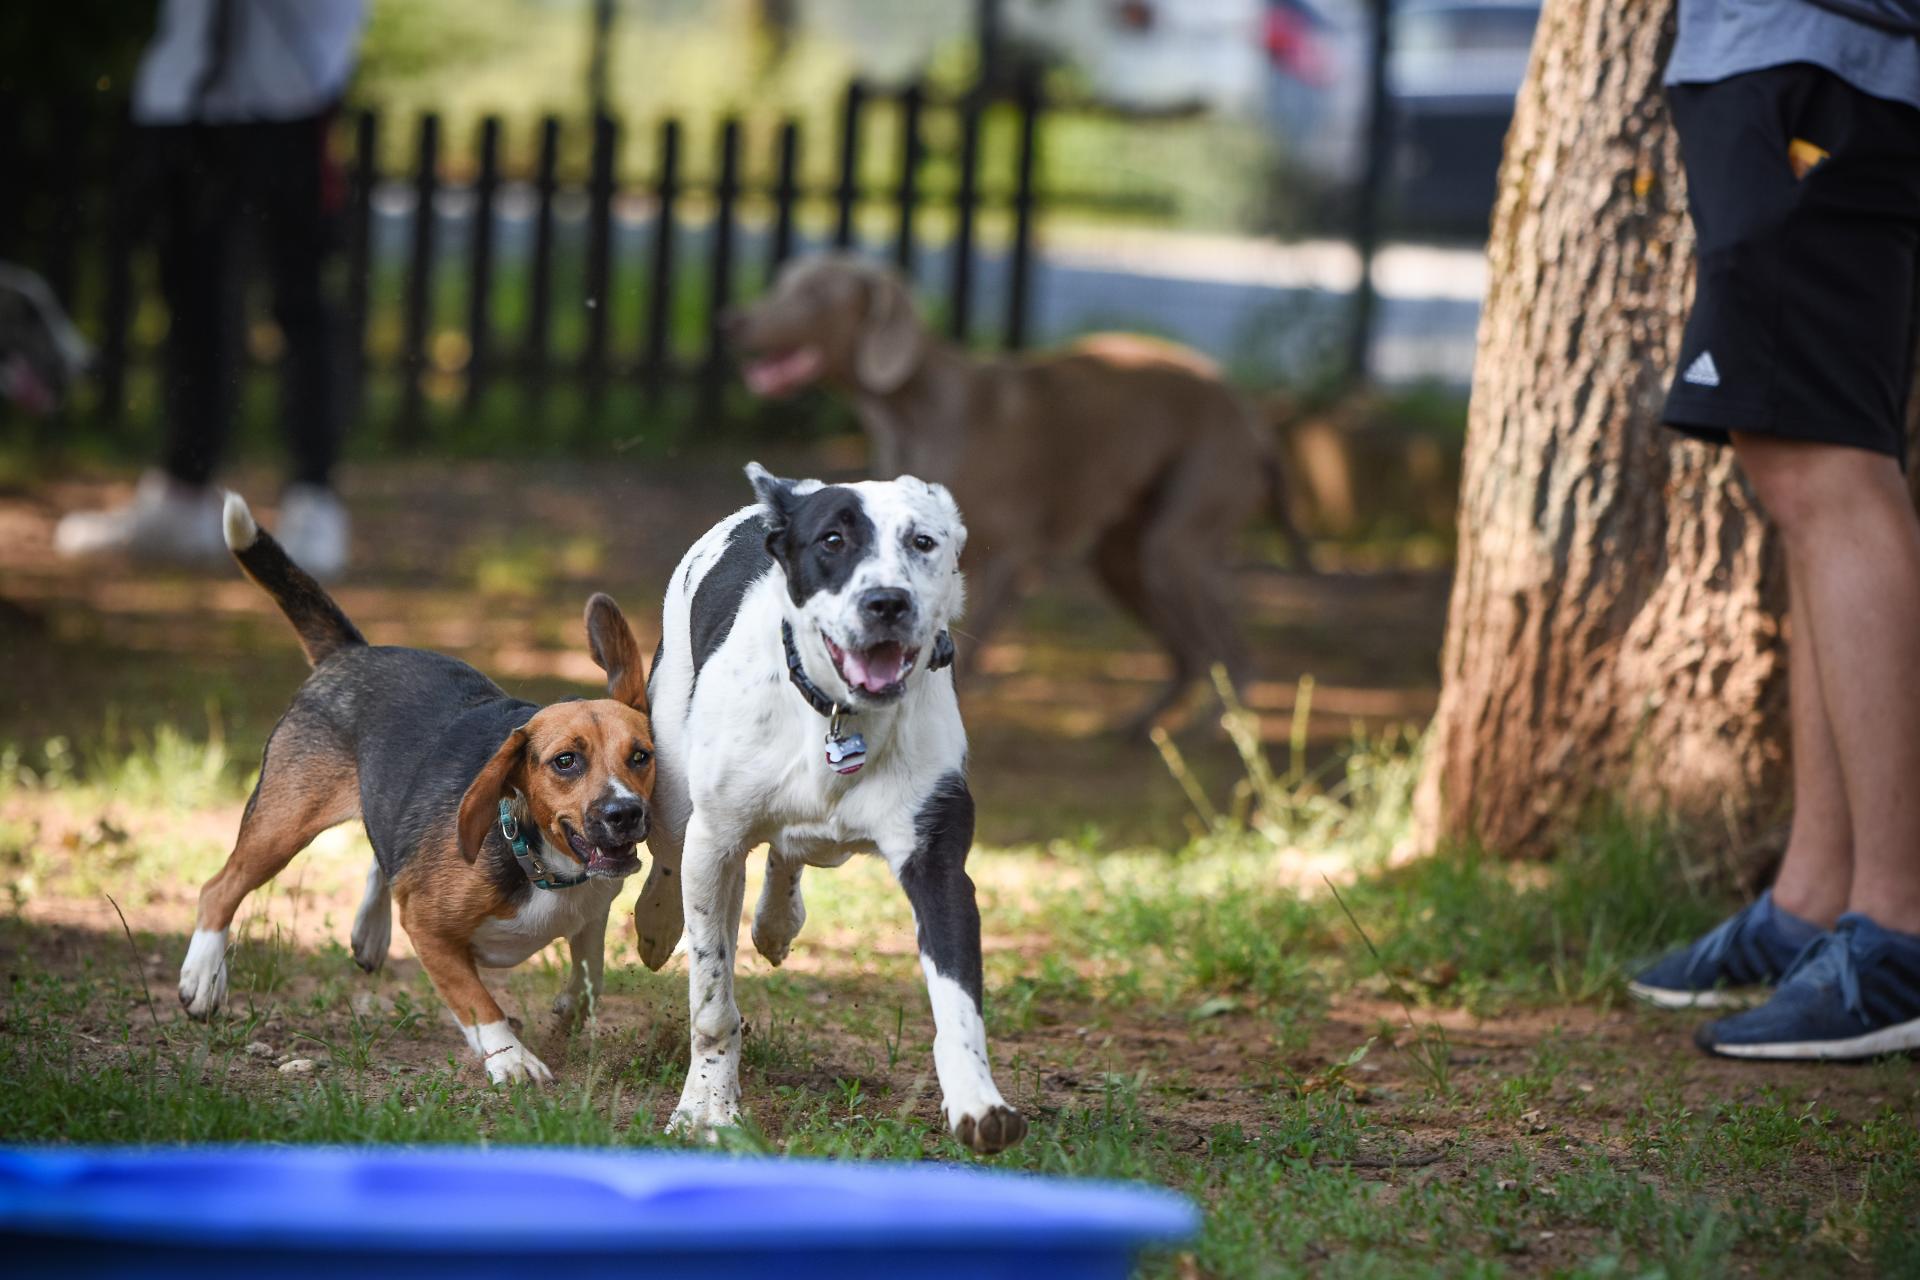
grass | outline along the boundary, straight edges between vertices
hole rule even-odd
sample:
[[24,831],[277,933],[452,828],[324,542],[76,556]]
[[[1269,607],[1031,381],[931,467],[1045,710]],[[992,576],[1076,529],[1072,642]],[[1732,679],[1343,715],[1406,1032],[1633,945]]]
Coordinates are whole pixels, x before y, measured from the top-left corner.
[[[1385,860],[1411,774],[1404,751],[1355,745],[1323,779],[1260,761],[1199,837],[1175,852],[1074,843],[976,852],[973,867],[991,940],[988,959],[989,1019],[1002,1085],[1036,1120],[1030,1141],[995,1164],[1069,1176],[1142,1179],[1182,1189],[1206,1205],[1207,1227],[1188,1258],[1149,1258],[1146,1275],[1688,1276],[1913,1273],[1920,1172],[1911,1069],[1890,1063],[1845,1073],[1698,1075],[1702,1065],[1620,1002],[1620,976],[1644,951],[1705,924],[1726,904],[1682,877],[1669,833],[1621,820],[1598,823],[1549,867],[1519,869],[1462,851],[1396,869]],[[219,738],[100,736],[118,750],[56,742],[6,755],[4,858],[16,893],[0,931],[11,959],[0,1060],[0,1137],[23,1142],[525,1143],[625,1147],[677,1146],[659,1130],[685,1067],[681,979],[641,973],[621,937],[597,1035],[537,1040],[563,1081],[550,1091],[488,1088],[458,1047],[417,967],[403,961],[367,989],[338,944],[365,843],[344,835],[265,896],[235,957],[233,1015],[201,1026],[177,1016],[169,978],[185,940],[175,902],[222,854],[219,840],[182,844],[178,825],[230,815],[248,780]],[[855,1159],[969,1159],[937,1122],[924,1001],[912,972],[905,905],[876,866],[861,864],[807,882],[815,931],[790,971],[745,965],[747,1127],[725,1138],[730,1149]],[[135,932],[65,933],[49,921],[109,888],[135,902]],[[135,809],[143,820],[94,819],[101,834],[71,848],[31,835],[31,822]],[[552,954],[506,979],[512,1007],[538,1009],[562,975]],[[1303,858],[1344,858],[1339,900],[1304,877]],[[312,1076],[282,1076],[272,1063],[295,1053],[325,1064]],[[1538,1030],[1491,1037],[1504,1022]]]

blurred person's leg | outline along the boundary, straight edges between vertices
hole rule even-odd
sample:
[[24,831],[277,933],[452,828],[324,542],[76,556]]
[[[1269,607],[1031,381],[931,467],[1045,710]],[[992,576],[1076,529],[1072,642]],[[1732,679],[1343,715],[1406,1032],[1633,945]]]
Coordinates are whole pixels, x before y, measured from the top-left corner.
[[348,519],[331,486],[339,447],[342,392],[338,317],[326,293],[326,274],[335,246],[341,190],[328,158],[329,115],[255,128],[254,169],[258,183],[260,246],[272,281],[275,316],[284,339],[282,409],[291,463],[290,482],[282,499],[278,537],[298,564],[322,579],[338,575],[346,566],[349,537]]
[[240,267],[235,242],[239,219],[224,172],[229,156],[220,132],[195,125],[143,129],[153,166],[149,195],[157,210],[160,283],[169,318],[163,357],[164,441],[159,468],[143,474],[131,502],[107,510],[70,514],[56,527],[55,547],[64,554],[124,553],[173,560],[224,558],[218,496],[208,484],[226,441],[235,402],[240,308]]
[[1664,416],[1668,424],[1699,439],[1734,446],[1762,505],[1782,530],[1788,559],[1794,812],[1789,844],[1774,888],[1720,926],[1635,977],[1633,994],[1667,1007],[1732,1004],[1733,990],[1782,984],[1852,911],[1903,929],[1920,925],[1920,806],[1882,790],[1902,761],[1920,761],[1920,689],[1886,671],[1910,663],[1920,639],[1881,635],[1884,618],[1920,618],[1920,577],[1910,577],[1920,533],[1901,481],[1903,404],[1913,343],[1912,296],[1920,164],[1911,108],[1870,98],[1817,66],[1793,64],[1668,90],[1686,167],[1698,262],[1696,291]]
[[1818,688],[1842,781],[1852,840],[1850,869],[1833,851],[1804,842],[1797,863],[1784,866],[1774,897],[1801,892],[1814,911],[1844,894],[1844,909],[1831,928],[1804,951],[1764,1006],[1700,1028],[1701,1047],[1724,1055],[1755,1058],[1860,1057],[1920,1047],[1920,785],[1920,564],[1920,524],[1899,462],[1888,454],[1865,449],[1735,433],[1734,446],[1758,497],[1783,534],[1798,616],[1811,623]]

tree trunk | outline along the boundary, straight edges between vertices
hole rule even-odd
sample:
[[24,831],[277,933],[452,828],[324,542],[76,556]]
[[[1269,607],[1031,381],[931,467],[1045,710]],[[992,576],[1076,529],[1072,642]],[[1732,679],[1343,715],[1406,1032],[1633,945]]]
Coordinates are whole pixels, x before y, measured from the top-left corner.
[[1545,854],[1563,827],[1605,801],[1714,823],[1738,840],[1779,813],[1786,786],[1786,686],[1781,618],[1785,578],[1771,537],[1728,452],[1679,439],[1658,423],[1692,289],[1693,242],[1678,151],[1659,84],[1673,29],[1673,0],[1549,0],[1507,144],[1489,253],[1490,287],[1481,319],[1460,505],[1459,562],[1442,662],[1443,688],[1416,803],[1416,845],[1467,837],[1505,855]]

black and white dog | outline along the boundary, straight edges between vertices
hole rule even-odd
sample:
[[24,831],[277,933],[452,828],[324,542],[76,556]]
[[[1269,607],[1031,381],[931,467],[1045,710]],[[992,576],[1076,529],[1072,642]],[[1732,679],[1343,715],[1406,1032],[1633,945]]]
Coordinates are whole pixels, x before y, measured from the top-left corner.
[[752,463],[746,471],[760,500],[716,525],[682,558],[664,600],[662,648],[649,677],[658,768],[651,850],[656,862],[635,912],[643,959],[657,969],[686,930],[690,967],[691,1060],[672,1127],[695,1134],[738,1122],[741,1021],[732,982],[748,851],[769,844],[765,884],[750,932],[756,949],[779,964],[805,920],[799,882],[803,866],[837,867],[858,851],[884,857],[911,902],[936,1029],[934,1059],[950,1129],[971,1150],[991,1154],[1021,1140],[1027,1123],[1002,1097],[989,1071],[983,1014],[979,915],[966,867],[975,813],[965,776],[966,741],[953,685],[947,629],[961,610],[964,591],[958,563],[967,532],[948,490],[913,478],[839,486],[779,479]]

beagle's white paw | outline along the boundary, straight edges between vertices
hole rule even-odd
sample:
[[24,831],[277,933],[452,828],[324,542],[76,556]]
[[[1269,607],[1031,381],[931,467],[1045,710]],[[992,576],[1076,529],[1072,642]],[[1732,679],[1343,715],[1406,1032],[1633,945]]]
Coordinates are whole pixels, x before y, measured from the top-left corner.
[[225,930],[196,930],[192,936],[188,952],[182,964],[179,986],[179,996],[189,1015],[197,1019],[206,1019],[224,1003],[228,986],[227,950],[228,934]]
[[551,1070],[519,1041],[506,1021],[481,1025],[477,1030],[478,1047],[491,1083],[500,1084],[523,1080],[537,1084],[552,1083],[553,1077]]

